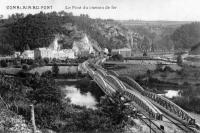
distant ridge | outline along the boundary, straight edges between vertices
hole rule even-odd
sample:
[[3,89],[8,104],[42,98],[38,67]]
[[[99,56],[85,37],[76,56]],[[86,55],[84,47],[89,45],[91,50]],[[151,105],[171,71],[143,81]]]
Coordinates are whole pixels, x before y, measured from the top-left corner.
[[160,20],[154,21],[140,20],[119,20],[117,21],[122,22],[126,25],[146,25],[144,24],[153,25],[163,25],[164,27],[164,25],[168,26],[173,25],[181,25],[191,23],[194,21],[174,21]]

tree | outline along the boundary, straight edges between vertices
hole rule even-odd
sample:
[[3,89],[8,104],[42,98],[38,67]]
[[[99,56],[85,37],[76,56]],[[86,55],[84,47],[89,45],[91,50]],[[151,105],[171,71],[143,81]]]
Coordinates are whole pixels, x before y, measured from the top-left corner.
[[183,60],[181,55],[179,54],[177,57],[177,64],[180,66],[182,66]]
[[29,69],[29,66],[26,64],[23,64],[22,68],[25,72],[26,71]]
[[1,60],[0,62],[2,67],[7,67],[8,65],[6,61],[7,60]]
[[122,55],[120,54],[116,54],[112,56],[111,59],[115,61],[124,61],[124,59]]
[[28,59],[27,62],[28,65],[33,65],[34,64],[34,60],[32,59]]
[[162,71],[163,70],[163,66],[162,63],[157,63],[156,65],[156,69],[154,70],[158,71]]
[[144,51],[143,54],[143,56],[147,56],[147,51]]
[[25,45],[25,50],[30,50],[30,48],[28,44]]
[[147,39],[146,35],[143,40],[141,45],[141,49],[144,51],[148,51],[150,48],[150,42],[148,37]]
[[154,40],[156,36],[156,32],[155,34],[154,32],[149,35],[149,36],[152,42],[151,47],[152,48],[150,48],[153,53],[155,49],[154,42]]
[[63,24],[67,23],[71,23],[73,22],[71,18],[72,17],[66,16],[64,17],[60,16],[55,12],[50,13],[46,13],[40,12],[40,13],[33,15],[30,14],[24,17],[21,14],[13,15],[9,18],[14,20],[12,22],[9,26],[6,31],[6,41],[8,44],[12,44],[15,50],[19,51],[23,51],[26,49],[34,49],[38,47],[47,47],[52,42],[55,37],[55,34],[64,33],[68,33],[66,29],[64,27],[63,29]]
[[49,58],[45,58],[43,59],[46,65],[47,64],[49,63]]
[[[10,55],[14,53],[14,49],[13,46],[9,45],[11,44],[5,43],[4,44],[4,39],[2,42],[3,37],[1,35],[0,40],[0,54],[5,55]],[[5,33],[2,34],[6,36],[5,34],[7,33],[3,34]]]
[[59,68],[57,64],[55,62],[54,65],[52,67],[52,72],[54,76],[57,76],[59,72]]
[[125,126],[124,122],[127,123],[128,121],[128,117],[132,112],[131,108],[129,108],[126,104],[130,102],[124,99],[123,101],[122,96],[123,95],[119,92],[117,92],[110,97],[109,96],[105,98],[100,101],[100,107],[102,112],[109,118],[111,123],[112,123],[112,125],[115,129],[120,128],[120,129],[124,127]]
[[52,72],[49,70],[44,72],[41,74],[41,77],[46,77],[50,78],[52,76]]

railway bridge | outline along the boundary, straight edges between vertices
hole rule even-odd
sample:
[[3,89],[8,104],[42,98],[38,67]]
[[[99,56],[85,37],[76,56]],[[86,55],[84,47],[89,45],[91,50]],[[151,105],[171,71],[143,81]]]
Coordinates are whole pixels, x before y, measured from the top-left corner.
[[162,96],[160,96],[154,93],[147,91],[141,87],[138,83],[131,78],[126,76],[120,76],[115,73],[115,72],[111,71],[107,71],[100,66],[99,64],[99,60],[98,59],[98,64],[90,63],[87,61],[81,64],[80,66],[81,70],[89,74],[90,76],[98,85],[103,91],[106,95],[111,95],[117,91],[121,92],[125,98],[131,100],[137,109],[143,113],[146,117],[155,119],[156,120],[163,120],[163,117],[169,118],[176,121],[177,122],[179,122],[179,126],[182,125],[185,129],[185,127],[189,129],[189,131],[193,132],[195,131],[191,129],[199,130],[199,125],[191,115],[174,103],[166,98]]

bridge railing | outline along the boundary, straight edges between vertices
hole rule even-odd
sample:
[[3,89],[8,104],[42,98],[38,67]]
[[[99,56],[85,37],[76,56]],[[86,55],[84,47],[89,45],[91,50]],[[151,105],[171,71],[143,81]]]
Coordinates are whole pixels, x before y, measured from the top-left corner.
[[[132,79],[128,77],[120,77],[118,76],[119,79],[127,83],[132,87],[138,91],[144,96],[148,97],[149,98],[153,101],[167,110],[171,113],[180,118],[185,122],[190,125],[196,125],[195,123],[195,119],[193,118],[185,111],[177,105],[166,98],[158,95],[154,93],[146,91],[136,82]],[[150,104],[146,102],[148,101],[142,100],[141,101],[141,97],[137,97],[136,95],[129,93],[130,90],[123,87],[122,83],[117,79],[113,78],[113,75],[108,75],[103,72],[100,71],[98,72],[102,74],[93,74],[97,72],[95,72],[91,70],[88,69],[89,74],[94,77],[99,84],[105,84],[101,87],[108,93],[109,93],[108,90],[109,90],[106,85],[105,81],[106,80],[111,83],[115,86],[114,89],[118,88],[118,89],[122,90],[125,94],[130,96],[142,107],[146,110],[150,112],[151,115],[154,115],[155,113],[156,112],[152,112],[152,110],[151,106],[147,106]],[[106,76],[106,78],[105,80],[102,78],[105,78]],[[89,68],[88,66],[85,67]],[[99,69],[98,67],[97,70]],[[125,90],[127,91],[124,91]]]
[[137,90],[138,91],[142,93],[143,91],[144,93],[144,90],[136,81],[131,78],[127,76],[118,76],[118,78],[122,81],[126,83],[130,86]]
[[103,71],[100,69],[96,69],[96,71],[94,71],[90,68],[88,67],[87,69],[89,74],[101,88],[104,92],[108,95],[112,94],[114,92],[119,91],[126,95],[128,97],[136,103],[144,110],[149,113],[147,114],[153,118],[154,118],[158,119],[160,115],[154,108],[154,105],[150,105],[152,104],[148,102],[143,98],[140,97],[143,95],[138,96],[137,94],[132,94],[134,93],[126,88],[123,83],[119,79],[112,75],[108,74],[108,75]]
[[194,119],[185,111],[177,105],[171,101],[164,97],[148,91],[146,91],[134,80],[127,76],[122,76],[124,77],[117,77],[124,82],[125,82],[136,90],[140,92],[143,95],[149,98],[158,104],[163,107],[170,112],[174,114],[180,118],[184,121],[186,121],[188,124],[193,125],[195,124],[195,119]]
[[181,118],[181,119],[185,121],[190,125],[195,125],[195,119],[194,119],[185,111],[177,105],[172,102],[166,98],[162,96],[157,95],[157,94],[145,91],[144,90],[143,95],[148,97],[163,107],[172,113],[176,115]]
[[115,71],[111,70],[107,71],[108,73],[116,77],[120,77],[119,76]]
[[108,75],[107,74],[106,79],[109,83],[114,85],[115,87],[115,89],[116,87],[118,91],[122,91],[126,89],[118,82],[120,81],[118,81],[111,76],[112,75]]
[[119,88],[116,90],[121,92],[126,96],[127,96],[146,111],[147,113],[148,111],[148,115],[149,115],[153,118],[162,120],[160,119],[162,119],[162,113],[151,103],[143,96],[141,95],[143,94],[133,92],[132,90],[126,88],[122,82],[123,81],[121,81],[117,78],[112,75],[108,75],[107,77],[106,75],[106,80],[110,81],[108,82],[114,84],[115,87],[113,88]]
[[100,69],[95,70],[103,77],[105,78],[107,74]]
[[94,74],[94,79],[97,84],[101,87],[101,90],[102,88],[104,92],[108,95],[110,95],[115,92],[115,90],[109,86],[107,84],[104,80],[102,76],[97,73]]
[[137,104],[148,113],[149,117],[160,120],[162,119],[162,113],[155,109],[153,104],[150,103],[145,100],[146,99],[142,97],[142,96],[134,94],[133,93],[131,90],[126,90],[128,91],[124,91],[123,94],[127,96]]

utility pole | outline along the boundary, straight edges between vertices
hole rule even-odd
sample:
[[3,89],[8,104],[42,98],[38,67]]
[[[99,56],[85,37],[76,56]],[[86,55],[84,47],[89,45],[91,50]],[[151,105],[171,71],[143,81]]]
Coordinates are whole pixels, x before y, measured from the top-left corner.
[[33,133],[36,133],[36,129],[35,118],[34,109],[34,105],[32,104],[30,105],[31,109],[31,119],[32,123]]

